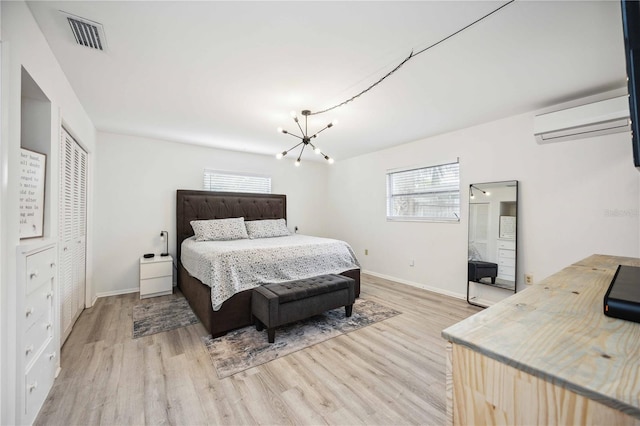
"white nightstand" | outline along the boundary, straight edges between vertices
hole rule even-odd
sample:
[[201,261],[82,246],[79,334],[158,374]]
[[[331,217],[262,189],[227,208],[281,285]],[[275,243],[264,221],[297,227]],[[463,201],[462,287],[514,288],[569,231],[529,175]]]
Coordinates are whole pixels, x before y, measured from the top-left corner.
[[173,260],[171,255],[162,257],[157,255],[152,258],[146,259],[143,257],[140,258],[140,299],[145,298],[163,295],[172,294],[173,288]]

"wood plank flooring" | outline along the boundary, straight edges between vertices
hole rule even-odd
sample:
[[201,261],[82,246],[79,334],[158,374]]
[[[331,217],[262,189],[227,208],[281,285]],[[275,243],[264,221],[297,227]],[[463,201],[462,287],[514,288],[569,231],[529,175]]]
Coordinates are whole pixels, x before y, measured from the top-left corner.
[[393,425],[404,424],[445,424],[445,342],[440,331],[480,310],[461,300],[362,274],[362,297],[391,307],[403,313],[387,320],[332,339],[224,379],[219,380],[201,339],[206,333],[200,324],[132,340],[132,308],[134,304],[155,302],[179,295],[140,300],[137,293],[98,299],[95,306],[83,312],[63,348],[61,355],[62,370],[36,421],[37,425],[129,425],[158,424],[192,425],[297,424]]

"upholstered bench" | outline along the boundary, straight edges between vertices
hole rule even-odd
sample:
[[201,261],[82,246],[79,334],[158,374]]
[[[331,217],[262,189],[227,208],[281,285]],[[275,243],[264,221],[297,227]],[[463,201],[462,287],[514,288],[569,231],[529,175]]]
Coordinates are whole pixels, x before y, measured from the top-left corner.
[[299,321],[345,305],[346,316],[350,318],[355,299],[354,280],[345,276],[331,274],[281,283],[275,283],[263,285],[253,290],[251,302],[252,308],[252,316],[258,331],[267,328],[269,344],[275,341],[275,328],[292,322]]
[[483,278],[487,277],[491,279],[491,283],[494,284],[497,276],[498,265],[496,263],[481,261],[468,261],[468,281],[479,282]]

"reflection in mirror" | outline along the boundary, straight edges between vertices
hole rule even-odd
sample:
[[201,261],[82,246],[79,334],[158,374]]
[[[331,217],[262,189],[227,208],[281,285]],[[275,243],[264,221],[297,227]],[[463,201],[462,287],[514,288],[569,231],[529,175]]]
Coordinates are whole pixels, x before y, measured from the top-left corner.
[[472,184],[469,188],[469,224],[468,247],[468,275],[467,300],[470,304],[483,307],[488,306],[516,292],[517,239],[518,181],[509,181]]

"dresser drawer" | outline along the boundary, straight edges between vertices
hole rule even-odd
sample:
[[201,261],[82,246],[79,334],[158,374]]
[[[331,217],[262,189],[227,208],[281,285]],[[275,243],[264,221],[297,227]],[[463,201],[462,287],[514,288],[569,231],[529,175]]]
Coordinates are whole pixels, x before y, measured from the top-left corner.
[[498,252],[498,257],[501,259],[515,259],[515,250],[505,249],[499,249]]
[[150,279],[140,280],[140,298],[150,297],[155,296],[166,294],[171,294],[173,290],[172,285],[172,277],[171,276],[167,277],[153,278]]
[[502,258],[498,260],[498,263],[499,267],[503,268],[504,267],[509,267],[514,268],[515,266],[515,259],[511,258]]
[[515,240],[498,240],[497,244],[497,248],[500,249],[516,250],[516,245]]
[[27,296],[24,309],[25,323],[24,330],[28,330],[41,318],[45,317],[51,320],[52,316],[53,291],[52,288],[52,280],[49,280],[32,292]]
[[30,255],[26,257],[26,294],[30,293],[45,282],[50,280],[55,277],[56,269],[55,248],[50,248]]
[[164,261],[162,262],[144,263],[144,262],[140,264],[140,279],[143,280],[153,278],[161,277],[172,276],[172,261]]
[[46,315],[43,315],[35,322],[31,328],[27,330],[25,335],[23,352],[25,359],[25,365],[29,365],[33,360],[42,348],[44,346],[48,343],[53,334],[53,325],[50,316]]
[[515,267],[511,266],[504,266],[500,265],[498,268],[498,276],[501,277],[509,277],[513,278],[515,275]]
[[25,421],[22,423],[32,424],[35,418],[43,404],[53,383],[55,375],[58,354],[54,348],[54,343],[52,339],[45,349],[35,361],[31,367],[26,370],[24,378]]

